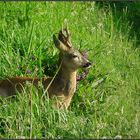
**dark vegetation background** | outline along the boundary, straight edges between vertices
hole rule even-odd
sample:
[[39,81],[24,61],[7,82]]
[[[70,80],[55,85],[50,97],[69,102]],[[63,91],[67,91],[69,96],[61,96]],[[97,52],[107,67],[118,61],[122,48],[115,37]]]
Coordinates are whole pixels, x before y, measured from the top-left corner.
[[137,43],[135,47],[138,47],[140,42],[140,28],[139,30],[140,22],[140,12],[139,8],[140,6],[140,2],[136,1],[128,1],[130,2],[120,1],[113,2],[109,1],[111,2],[96,2],[96,4],[103,8],[103,7],[105,8],[106,7],[110,7],[112,11],[114,18],[115,19],[125,18],[121,16],[123,15],[121,14],[125,11],[123,10],[127,10],[127,13],[125,17],[129,21],[129,25],[131,26],[130,37],[134,37],[135,35],[137,42]]

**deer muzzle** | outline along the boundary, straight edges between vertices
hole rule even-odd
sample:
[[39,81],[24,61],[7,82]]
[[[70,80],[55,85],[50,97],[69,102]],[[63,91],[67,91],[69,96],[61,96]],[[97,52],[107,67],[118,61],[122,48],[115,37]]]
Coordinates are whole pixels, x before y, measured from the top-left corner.
[[91,66],[91,62],[88,62],[84,64],[83,67],[83,68],[87,68]]

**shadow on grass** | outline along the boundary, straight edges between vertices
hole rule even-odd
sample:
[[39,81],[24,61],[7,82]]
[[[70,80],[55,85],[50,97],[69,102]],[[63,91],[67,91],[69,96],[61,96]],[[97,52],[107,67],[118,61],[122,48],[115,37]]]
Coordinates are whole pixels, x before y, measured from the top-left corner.
[[131,25],[132,28],[131,28],[129,37],[132,38],[135,36],[136,36],[136,43],[135,48],[140,47],[140,27],[139,29],[140,21],[140,2],[136,1],[131,1],[127,2],[121,1],[114,1],[116,2],[111,1],[107,2],[108,1],[102,2],[98,2],[97,0],[96,5],[100,6],[99,7],[99,8],[103,8],[105,9],[110,7],[112,11],[113,15],[113,19],[117,19],[119,20],[121,18],[125,20],[123,16],[124,15],[123,12],[126,11],[127,11],[127,14],[124,16],[126,16],[126,20],[128,20],[130,26]]

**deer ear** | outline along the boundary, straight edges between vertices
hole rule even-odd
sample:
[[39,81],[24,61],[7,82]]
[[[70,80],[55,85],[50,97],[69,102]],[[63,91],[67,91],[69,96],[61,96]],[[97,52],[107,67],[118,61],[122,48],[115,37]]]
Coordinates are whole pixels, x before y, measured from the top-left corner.
[[53,36],[53,40],[55,45],[60,51],[65,52],[69,50],[69,48],[62,43],[59,39],[58,40],[54,34]]

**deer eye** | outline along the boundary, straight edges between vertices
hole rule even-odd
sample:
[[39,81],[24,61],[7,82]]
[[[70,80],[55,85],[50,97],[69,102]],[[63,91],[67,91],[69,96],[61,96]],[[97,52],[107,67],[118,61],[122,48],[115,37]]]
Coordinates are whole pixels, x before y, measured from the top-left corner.
[[75,55],[72,55],[73,58],[77,58],[79,56]]

